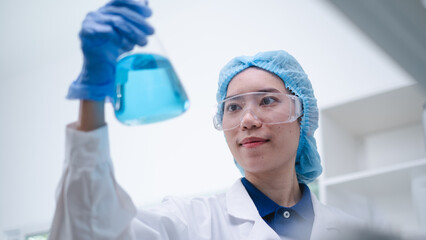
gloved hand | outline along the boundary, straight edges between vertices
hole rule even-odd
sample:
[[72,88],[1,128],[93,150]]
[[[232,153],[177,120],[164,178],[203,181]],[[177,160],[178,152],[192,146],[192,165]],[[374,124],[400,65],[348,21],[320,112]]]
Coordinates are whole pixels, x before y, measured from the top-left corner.
[[70,86],[67,96],[68,99],[82,99],[98,101],[103,101],[107,96],[111,101],[114,97],[114,85],[116,61],[119,55],[132,49],[136,43],[142,46],[147,44],[147,35],[153,34],[154,29],[144,20],[151,15],[151,10],[144,1],[140,2],[133,0],[114,0],[94,12],[90,12],[83,21],[82,28],[79,35],[81,42],[81,46],[84,57],[83,66],[81,72],[78,77]]

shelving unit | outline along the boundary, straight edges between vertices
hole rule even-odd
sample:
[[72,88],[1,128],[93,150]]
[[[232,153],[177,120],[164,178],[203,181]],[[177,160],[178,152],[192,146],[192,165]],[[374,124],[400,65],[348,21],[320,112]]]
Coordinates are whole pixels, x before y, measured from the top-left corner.
[[[426,145],[422,121],[423,105],[426,101],[426,95],[418,85],[411,85],[405,87],[321,110],[320,117],[320,125],[322,140],[322,157],[324,172],[319,181],[320,197],[321,201],[339,208],[349,213],[372,223],[383,223],[398,227],[402,230],[410,230],[423,226],[426,222],[419,220],[420,215],[426,215],[426,205],[420,206],[413,204],[418,200],[415,196],[421,191],[426,197]],[[424,184],[422,189],[417,188],[413,191],[413,181],[423,177]]]

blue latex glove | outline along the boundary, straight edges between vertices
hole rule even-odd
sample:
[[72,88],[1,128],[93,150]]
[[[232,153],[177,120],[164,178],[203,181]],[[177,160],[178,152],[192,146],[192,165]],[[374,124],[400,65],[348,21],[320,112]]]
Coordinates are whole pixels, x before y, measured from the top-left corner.
[[113,100],[115,89],[114,85],[116,60],[122,53],[132,50],[135,44],[143,46],[147,43],[147,35],[153,34],[154,29],[144,20],[151,15],[151,9],[143,2],[139,2],[132,0],[115,0],[110,2],[95,12],[90,12],[83,21],[82,28],[79,35],[81,42],[81,46],[84,57],[83,66],[81,72],[76,80],[71,85],[68,91],[67,99],[81,99],[101,101],[106,99]]

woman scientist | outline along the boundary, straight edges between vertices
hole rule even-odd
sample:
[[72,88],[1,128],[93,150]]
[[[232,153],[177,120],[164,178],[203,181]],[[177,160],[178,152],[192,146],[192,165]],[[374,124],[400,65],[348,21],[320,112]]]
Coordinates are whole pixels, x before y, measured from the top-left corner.
[[120,54],[131,49],[136,44],[145,45],[147,35],[153,34],[153,29],[144,19],[152,14],[149,8],[135,1],[115,0],[95,12],[89,13],[84,20],[80,36],[84,58],[83,68],[78,78],[69,88],[68,98],[81,100],[78,121],[67,126],[65,169],[57,191],[57,205],[49,239],[104,239],[216,239],[220,240],[237,239],[318,239],[329,231],[338,229],[340,224],[353,221],[351,217],[338,210],[322,205],[310,191],[306,184],[318,177],[322,170],[313,135],[318,123],[318,110],[310,82],[298,62],[285,51],[263,52],[251,57],[239,57],[232,60],[223,68],[220,74],[217,94],[218,108],[214,123],[216,128],[223,131],[228,145],[239,168],[245,174],[245,178],[238,179],[226,193],[213,196],[188,199],[167,198],[158,206],[149,210],[137,210],[128,195],[115,181],[109,151],[107,127],[104,120],[104,99],[113,97],[115,62]]

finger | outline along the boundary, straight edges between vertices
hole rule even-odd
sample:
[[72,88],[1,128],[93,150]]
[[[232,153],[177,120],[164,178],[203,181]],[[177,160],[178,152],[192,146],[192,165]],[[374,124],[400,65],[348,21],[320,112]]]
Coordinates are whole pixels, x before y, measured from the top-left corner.
[[[97,51],[96,48],[108,44],[113,44],[120,55],[121,53],[126,52],[132,50],[135,45],[135,40],[125,36],[125,35],[119,33],[116,28],[109,23],[103,23],[97,22],[90,19],[85,22],[85,27],[81,30],[80,34],[83,44],[83,49],[87,51]],[[146,39],[140,40],[137,44],[141,43],[146,44]]]
[[114,29],[110,24],[106,24],[100,23],[96,21],[98,13],[96,12],[90,12],[86,17],[83,22],[82,24],[82,28],[80,32],[80,38],[90,40],[91,44],[97,45],[101,44],[106,41],[110,40],[114,40],[117,42],[118,38],[119,38]]
[[132,50],[134,48],[135,44],[127,39],[125,38],[123,38],[121,44],[121,48],[122,52],[126,52]]
[[121,7],[109,6],[101,9],[99,11],[106,14],[113,15],[121,16],[125,20],[129,21],[146,34],[150,35],[154,33],[154,30],[152,26],[147,22],[143,16],[134,11],[127,8]]
[[152,15],[152,11],[151,10],[145,2],[144,0],[136,1],[138,0],[114,0],[105,5],[107,6],[126,7],[145,17],[149,17]]
[[134,44],[139,44],[139,45],[147,43],[146,42],[146,36],[145,32],[133,24],[131,22],[127,21],[120,16],[97,13],[95,20],[98,23],[112,26],[115,31],[122,37],[127,39]]

